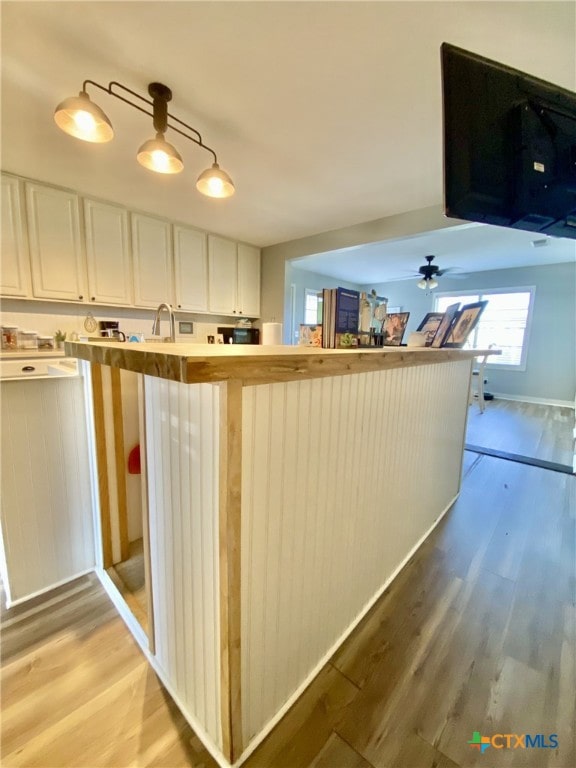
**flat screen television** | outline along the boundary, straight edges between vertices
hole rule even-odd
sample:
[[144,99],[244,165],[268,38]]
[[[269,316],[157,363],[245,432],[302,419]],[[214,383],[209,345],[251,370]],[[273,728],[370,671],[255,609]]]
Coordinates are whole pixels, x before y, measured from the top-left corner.
[[444,177],[444,207],[446,216],[576,239],[576,94],[563,88],[444,42],[441,47],[443,99]]

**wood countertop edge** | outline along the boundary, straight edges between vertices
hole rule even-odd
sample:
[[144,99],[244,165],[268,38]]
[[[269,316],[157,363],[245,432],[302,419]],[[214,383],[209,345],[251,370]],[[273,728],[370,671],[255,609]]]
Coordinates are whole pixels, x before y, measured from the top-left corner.
[[159,344],[157,351],[154,344],[129,344],[118,342],[65,342],[66,355],[92,362],[183,383],[215,383],[239,379],[244,385],[272,383],[350,374],[421,365],[435,364],[471,358],[487,354],[501,355],[500,350],[467,350],[443,348],[437,349],[413,347],[389,347],[374,349],[333,350],[293,347],[258,347],[256,353],[239,344],[234,350],[215,348],[211,345]]

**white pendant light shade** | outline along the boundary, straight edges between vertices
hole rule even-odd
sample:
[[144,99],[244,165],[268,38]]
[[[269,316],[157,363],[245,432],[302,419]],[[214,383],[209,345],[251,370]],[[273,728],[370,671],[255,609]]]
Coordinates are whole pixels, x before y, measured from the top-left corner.
[[232,196],[235,191],[234,185],[228,174],[220,169],[219,165],[215,162],[210,169],[205,170],[199,177],[196,184],[196,188],[203,194],[210,197],[219,198],[226,198]]
[[158,133],[156,138],[145,142],[138,151],[137,156],[138,162],[144,167],[152,171],[165,174],[175,174],[181,172],[184,166],[181,156],[176,149],[163,138],[162,134]]
[[424,290],[427,288],[427,281],[423,278],[417,283],[417,287]]
[[55,123],[66,133],[81,140],[93,143],[104,143],[110,141],[115,135],[110,121],[102,109],[92,102],[86,92],[82,91],[79,96],[67,98],[58,105],[54,114]]
[[434,289],[438,286],[438,282],[433,278],[431,278],[428,282],[428,286],[430,290]]

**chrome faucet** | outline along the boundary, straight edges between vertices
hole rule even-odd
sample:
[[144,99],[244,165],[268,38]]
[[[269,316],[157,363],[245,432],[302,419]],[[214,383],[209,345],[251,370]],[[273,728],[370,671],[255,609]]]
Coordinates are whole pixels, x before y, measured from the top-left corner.
[[166,303],[161,303],[157,308],[153,323],[152,332],[153,335],[160,335],[160,312],[164,309],[168,312],[170,327],[170,340],[173,344],[175,341],[175,318],[173,309],[171,305]]

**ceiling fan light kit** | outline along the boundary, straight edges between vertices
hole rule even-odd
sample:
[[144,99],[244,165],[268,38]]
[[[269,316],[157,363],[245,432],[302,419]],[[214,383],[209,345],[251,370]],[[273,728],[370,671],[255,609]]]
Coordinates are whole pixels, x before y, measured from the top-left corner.
[[[234,183],[228,174],[219,167],[216,152],[204,143],[198,131],[168,112],[168,103],[172,98],[171,89],[161,83],[151,83],[148,87],[148,93],[152,100],[142,96],[116,81],[111,81],[106,87],[92,80],[85,80],[80,95],[65,99],[56,107],[54,118],[58,127],[66,133],[80,140],[92,143],[104,143],[113,140],[114,132],[111,122],[103,110],[90,99],[86,89],[89,84],[99,89],[153,118],[155,137],[142,144],[137,153],[137,160],[145,169],[164,174],[176,174],[183,170],[184,164],[178,150],[167,141],[164,135],[169,128],[211,154],[213,158],[213,164],[199,175],[195,187],[204,195],[215,198],[227,198],[235,193]],[[135,103],[133,99],[137,99],[148,107]]]
[[417,284],[418,287],[424,290],[432,290],[438,286],[438,281],[434,278],[443,274],[437,266],[432,264],[434,257],[432,254],[425,257],[427,264],[420,267],[418,271],[422,276],[422,277]]

